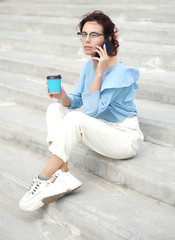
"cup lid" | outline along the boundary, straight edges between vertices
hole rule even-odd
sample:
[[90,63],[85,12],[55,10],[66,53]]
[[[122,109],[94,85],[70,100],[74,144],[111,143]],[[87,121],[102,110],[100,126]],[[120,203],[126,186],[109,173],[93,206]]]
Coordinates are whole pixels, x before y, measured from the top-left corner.
[[60,79],[61,77],[60,73],[59,75],[57,75],[47,76],[47,79]]

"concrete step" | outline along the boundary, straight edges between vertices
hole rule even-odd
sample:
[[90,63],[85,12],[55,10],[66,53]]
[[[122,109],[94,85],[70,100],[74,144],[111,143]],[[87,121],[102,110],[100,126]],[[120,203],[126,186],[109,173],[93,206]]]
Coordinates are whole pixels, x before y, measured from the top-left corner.
[[[39,78],[44,84],[47,75],[55,73],[61,73],[63,77],[64,86],[67,82],[71,85],[75,86],[78,80],[80,67],[75,71],[72,68],[72,72],[70,71],[70,67],[64,70],[65,65],[72,66],[73,62],[70,63],[70,59],[64,59],[64,63],[59,57],[55,58],[52,62],[50,62],[51,56],[44,56],[44,64],[43,61],[43,54],[40,59],[36,54],[37,58],[31,60],[31,62],[25,62],[32,54],[22,55],[22,60],[17,62],[14,55],[14,62],[11,55],[10,59],[10,51],[9,54],[9,58],[1,58],[1,71],[0,70],[1,85],[10,88],[13,86],[15,89],[15,84],[18,80],[20,86],[20,81],[24,80],[26,85],[22,85],[18,90],[26,86],[25,93],[28,85],[27,81],[29,83],[31,78],[32,83]],[[139,91],[136,91],[136,93],[139,98],[143,98],[164,103],[175,104],[174,92],[175,88],[175,73],[159,70],[153,70],[146,68],[140,68],[140,74],[141,74],[139,82],[140,87],[141,87]],[[83,62],[79,61],[76,61],[78,65],[82,66]],[[47,65],[46,64],[47,58],[49,61]],[[24,69],[20,68],[23,64]],[[33,84],[30,89],[34,88]],[[55,62],[59,62],[56,66]],[[36,87],[34,91],[38,91]],[[43,66],[40,65],[41,61]],[[55,67],[52,67],[52,63]],[[35,64],[33,63],[35,59]],[[2,70],[7,70],[3,72]],[[13,80],[15,78],[15,82]],[[71,88],[69,91],[73,89]],[[19,71],[20,75],[18,73]]]
[[[1,49],[1,56],[2,58],[5,50],[14,49],[14,51],[25,51],[33,53],[38,53],[61,56],[70,57],[74,57],[85,58],[82,48],[81,44],[78,38],[67,37],[56,35],[41,35],[29,34],[29,33],[24,36],[23,34],[15,33],[12,38],[9,33],[8,39],[1,37],[0,42]],[[118,59],[130,65],[138,65],[142,67],[156,68],[171,71],[175,71],[175,62],[174,58],[175,52],[175,46],[165,45],[159,45],[144,43],[124,42],[120,42],[120,46],[118,55]]]
[[4,49],[0,49],[0,70],[12,72],[16,73],[20,73],[45,79],[47,75],[52,75],[56,74],[61,73],[66,82],[74,84],[76,83],[79,77],[79,72],[81,68],[87,59],[77,58],[68,58],[64,56],[57,56],[51,55],[22,52],[9,49],[10,50]]
[[[16,38],[20,40],[23,39],[30,41],[30,38],[43,39],[41,33],[46,34],[53,34],[67,36],[72,36],[76,35],[76,27],[79,22],[79,18],[49,17],[49,18],[30,16],[0,15],[0,28],[5,30],[1,30],[1,38],[5,38],[9,45],[10,39],[16,40]],[[175,36],[175,28],[174,24],[170,23],[163,23],[141,22],[121,21],[115,17],[113,20],[116,24],[119,31],[119,41],[129,41],[151,43],[173,45],[175,44],[173,40]],[[6,30],[9,30],[14,33],[10,35],[11,34]],[[15,32],[19,30],[21,32]]]
[[136,94],[138,98],[139,98],[156,101],[163,103],[170,104],[175,104],[174,91],[175,93],[175,80],[174,82],[175,76],[175,72],[169,72],[161,70],[153,70],[146,68],[140,68],[140,77],[139,84],[140,88],[139,91],[136,91]]
[[[0,86],[1,86],[0,90],[1,96],[5,99],[16,102],[31,106],[35,108],[42,109],[46,107],[50,102],[46,94],[46,79],[30,76],[23,74],[18,74],[4,71],[0,71]],[[136,93],[137,98],[150,100],[168,104],[175,104],[174,92],[175,90],[175,72],[152,71],[148,69],[140,69],[141,74],[139,82],[140,89]],[[61,82],[67,92],[71,92],[74,88],[76,84],[66,83],[64,77]]]
[[[116,0],[108,0],[108,3],[111,4],[125,4],[144,5],[148,4],[151,5],[158,5],[163,4],[174,5],[174,0],[155,0],[154,2],[150,0],[145,0],[141,2],[140,0],[118,0],[116,3]],[[96,6],[96,2],[93,1],[95,0],[58,0],[52,0],[52,3],[61,3],[75,4],[95,4]],[[106,6],[106,0],[98,0],[99,4],[105,4]],[[1,0],[1,2],[13,2],[13,0]],[[39,3],[43,1],[41,0],[31,0],[31,2],[37,2]],[[24,0],[16,0],[16,2],[24,2]],[[45,2],[50,3],[50,0],[45,0]]]
[[138,110],[138,114],[140,123],[140,126],[143,132],[145,137],[145,141],[147,141],[162,145],[169,146],[175,146],[175,124],[174,120],[175,114],[175,107],[174,105],[158,103],[159,102],[150,101],[142,99],[136,99],[135,102]]
[[[31,107],[46,111],[48,104],[55,102],[55,98],[54,100],[50,99],[47,95],[46,88],[46,79],[29,76],[23,74],[9,73],[1,71],[0,72],[0,95],[3,96],[3,99],[12,102],[21,103],[30,107]],[[66,83],[63,78],[62,83],[62,84],[67,92],[71,92],[74,88],[74,85],[67,83]]]
[[119,40],[122,41],[131,41],[138,42],[153,43],[160,44],[165,45],[163,44],[170,45],[174,45],[175,43],[172,39],[173,37],[174,39],[175,32],[175,28],[174,24],[168,23],[163,23],[143,22],[139,22],[141,21],[135,22],[118,21],[116,17],[115,23],[119,30]]
[[[128,189],[119,186],[113,183],[76,168],[71,165],[70,170],[76,177],[82,181],[84,185],[78,190],[72,194],[66,196],[58,201],[47,206],[33,213],[27,214],[19,211],[18,206],[18,202],[25,192],[35,175],[40,172],[47,160],[47,158],[42,155],[37,154],[30,151],[11,146],[2,142],[0,144],[0,152],[2,161],[0,175],[1,201],[5,206],[6,210],[5,213],[0,210],[0,215],[6,221],[3,221],[3,231],[1,231],[1,239],[17,240],[24,239],[34,239],[34,233],[29,231],[35,230],[39,240],[43,234],[43,239],[56,239],[54,234],[58,234],[59,239],[84,240],[104,240],[108,239],[115,240],[133,240],[140,239],[145,240],[149,239],[156,240],[170,240],[174,239],[175,235],[174,223],[175,219],[175,208],[168,205],[147,197]],[[12,220],[11,215],[14,215],[15,224]],[[21,234],[18,238],[20,224]],[[28,225],[27,232],[24,231]],[[9,221],[11,227],[9,230]],[[65,235],[67,231],[67,239]],[[62,232],[59,231],[61,227]]]
[[[79,72],[82,66],[88,58],[87,57],[83,58],[81,52],[77,54],[77,57],[75,58],[63,56],[57,56],[45,54],[41,54],[28,52],[23,52],[10,49],[0,49],[0,70],[23,74],[43,78],[50,74],[56,74],[61,73],[66,82],[73,84],[76,84],[79,77]],[[126,56],[126,61],[122,61],[127,64],[127,62],[127,61],[131,63],[129,59]],[[123,59],[118,58],[119,61]],[[171,61],[174,61],[173,57]],[[144,66],[144,60],[143,63]]]
[[57,34],[68,35],[68,36],[72,35],[76,33],[76,27],[79,22],[80,21],[76,18],[70,18],[72,17],[67,18],[58,16],[56,17],[51,17],[31,16],[25,16],[11,15],[5,14],[7,15],[0,15],[0,28],[6,30],[19,31],[31,33],[36,33]]
[[[175,140],[175,126],[174,122],[175,112],[175,106],[170,104],[164,104],[148,100],[140,99],[135,100],[137,106],[140,125],[145,137],[145,140],[155,143],[168,146],[174,146]],[[8,74],[5,72],[0,72],[0,80],[1,78],[0,87],[1,85],[0,92],[2,97],[3,95],[3,99],[8,101],[15,102],[39,109],[45,111],[49,103],[56,101],[49,99],[46,93],[46,79],[39,79],[32,77],[18,74],[14,75],[12,74],[14,73]],[[67,92],[71,92],[74,88],[72,84],[68,84],[63,80],[62,84]]]
[[[112,160],[95,153],[80,144],[75,147],[71,156],[70,161],[73,165],[91,172],[103,178],[110,180],[139,192],[174,206],[175,204],[175,183],[174,173],[175,161],[175,148],[164,147],[145,142],[138,155],[130,160],[126,161]],[[17,144],[30,150],[36,151],[48,156],[49,156],[48,148],[45,140],[46,138],[46,127],[45,112],[34,109],[13,103],[2,101],[0,105],[1,110],[0,123],[0,138],[11,143]]]
[[165,45],[151,44],[128,42],[121,42],[120,45],[119,53],[118,54],[118,58],[130,65],[135,64],[133,65],[137,65],[141,67],[145,67],[149,68],[160,69],[167,71],[175,71],[175,61],[173,56],[175,53],[175,49],[173,46]]
[[75,6],[74,4],[51,3],[36,3],[34,4],[26,2],[23,2],[17,5],[13,2],[1,2],[0,14],[30,15],[33,16],[56,16],[67,17],[79,17],[84,14],[90,11],[94,11],[95,9],[99,9],[103,11],[107,14],[111,16],[118,16],[119,19],[130,21],[145,21],[175,23],[174,11],[175,5],[173,4],[169,5],[167,4],[147,5],[120,4],[122,5],[116,4],[102,4],[104,5],[98,4],[80,4]]
[[[4,192],[0,191],[0,218],[3,219],[0,224],[0,230],[1,234],[0,239],[3,240],[23,240],[23,239],[27,240],[36,239],[41,240],[45,239],[54,240],[59,236],[60,239],[65,240],[69,239],[76,240],[81,238],[75,238],[72,233],[61,226],[55,221],[45,214],[44,217],[40,211],[36,214],[32,214],[26,215],[22,213],[18,206],[18,202],[13,199],[16,194],[14,189],[10,189],[12,195],[10,196]],[[9,189],[9,184],[12,185],[11,181],[6,185],[6,190]],[[18,191],[18,187],[16,185],[15,189]],[[1,188],[5,187],[1,183]],[[2,174],[1,177],[2,180]]]

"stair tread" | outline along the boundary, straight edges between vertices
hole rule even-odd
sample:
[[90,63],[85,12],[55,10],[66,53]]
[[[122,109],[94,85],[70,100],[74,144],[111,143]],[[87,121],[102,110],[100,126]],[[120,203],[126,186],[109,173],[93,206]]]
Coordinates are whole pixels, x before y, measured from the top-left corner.
[[[64,228],[58,224],[58,222],[51,220],[51,218],[42,216],[41,212],[37,212],[37,214],[32,214],[26,215],[19,209],[18,202],[13,199],[13,197],[5,196],[7,195],[1,192],[0,193],[0,218],[4,220],[0,224],[1,239],[16,240],[23,240],[23,239],[27,240],[36,239],[40,240],[47,239],[56,239],[58,235],[62,240],[70,239],[74,240],[74,235],[69,232]],[[15,191],[14,191],[10,193],[15,195]]]
[[[75,225],[76,228],[81,228],[79,231],[87,230],[89,223],[91,227],[97,226],[101,227],[111,235],[110,239],[116,239],[116,234],[120,235],[121,239],[135,240],[139,235],[141,239],[148,239],[146,238],[157,239],[171,239],[172,236],[175,236],[175,230],[173,224],[175,217],[175,209],[172,207],[147,197],[128,189],[119,186],[106,180],[100,178],[71,166],[70,168],[74,175],[82,181],[84,185],[77,191],[75,193],[65,197],[56,202],[51,204],[46,208],[37,212],[34,216],[30,215],[28,217],[28,221],[30,221],[34,218],[36,222],[39,217],[38,214],[46,215],[45,220],[47,224],[48,216],[54,222],[56,219],[58,226],[61,222],[63,226],[70,228],[69,224]],[[6,183],[12,192],[8,194],[17,201],[26,192],[24,185],[27,187],[30,183],[37,172],[43,167],[43,163],[46,161],[44,156],[37,155],[29,151],[14,147],[1,142],[0,153],[1,151],[2,160],[4,164],[1,164],[1,182],[3,194],[7,194]],[[24,214],[19,212],[17,204],[10,206],[19,217],[24,218]],[[83,218],[85,222],[85,225],[79,223]],[[28,172],[25,170],[27,165]],[[65,209],[62,213],[61,209]],[[77,220],[77,213],[79,217]]]
[[64,23],[65,25],[65,23],[69,24],[74,25],[74,26],[78,24],[78,23],[76,18],[72,18],[60,17],[61,16],[55,17],[51,16],[48,18],[41,16],[22,15],[4,14],[6,15],[0,14],[0,19],[2,19],[9,20],[7,19],[14,21],[21,21],[21,19],[24,21],[35,22],[37,21],[47,23],[60,23],[58,24]]
[[[46,136],[46,129],[45,112],[25,106],[10,102],[1,101],[0,104],[1,114],[0,119],[1,123],[3,122],[7,124],[9,123],[15,130],[15,125],[19,125],[23,128],[25,128],[27,134],[27,129],[31,129],[35,133],[37,128],[37,136],[41,134],[41,139],[43,138],[44,143]],[[137,166],[142,168],[146,170],[149,170],[165,175],[165,176],[175,178],[174,173],[173,166],[175,166],[175,159],[174,148],[168,148],[149,143],[145,142],[144,146],[138,155],[132,160],[127,163]],[[149,151],[149,159],[148,157],[148,153]],[[167,163],[168,160],[168,165]]]

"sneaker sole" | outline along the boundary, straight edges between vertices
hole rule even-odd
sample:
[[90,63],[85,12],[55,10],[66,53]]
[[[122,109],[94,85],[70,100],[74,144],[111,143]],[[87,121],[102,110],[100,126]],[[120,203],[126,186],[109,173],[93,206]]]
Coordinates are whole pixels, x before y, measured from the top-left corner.
[[25,206],[24,206],[21,204],[19,204],[20,209],[25,212],[31,212],[37,210],[45,205],[44,204],[41,200],[38,204],[31,205]]
[[55,201],[56,201],[61,198],[65,195],[69,194],[74,191],[81,187],[82,185],[81,183],[81,185],[73,189],[66,191],[68,192],[61,193],[47,197],[43,199],[42,200],[43,203],[45,204],[49,204]]
[[66,193],[66,195],[71,193],[76,190],[80,188],[83,184],[80,185],[73,189],[68,190]]
[[47,197],[43,199],[42,198],[42,202],[45,204],[48,204],[53,202],[59,199],[64,196],[67,192],[63,192],[65,193],[61,193],[51,196]]

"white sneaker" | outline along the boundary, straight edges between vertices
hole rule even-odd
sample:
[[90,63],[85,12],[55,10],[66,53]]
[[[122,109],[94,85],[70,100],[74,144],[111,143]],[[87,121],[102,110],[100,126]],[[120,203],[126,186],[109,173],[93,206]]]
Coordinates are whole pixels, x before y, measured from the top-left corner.
[[67,194],[77,189],[82,186],[82,183],[77,179],[69,172],[64,172],[60,169],[54,173],[52,177],[48,186],[42,190],[41,194],[43,203],[47,204],[57,200],[66,194]]
[[48,181],[42,180],[39,179],[38,176],[36,176],[33,181],[29,188],[28,189],[27,193],[23,196],[19,203],[19,207],[24,211],[33,211],[43,206],[44,204],[44,202],[42,202],[41,194],[41,190],[45,188],[49,183],[50,179]]

